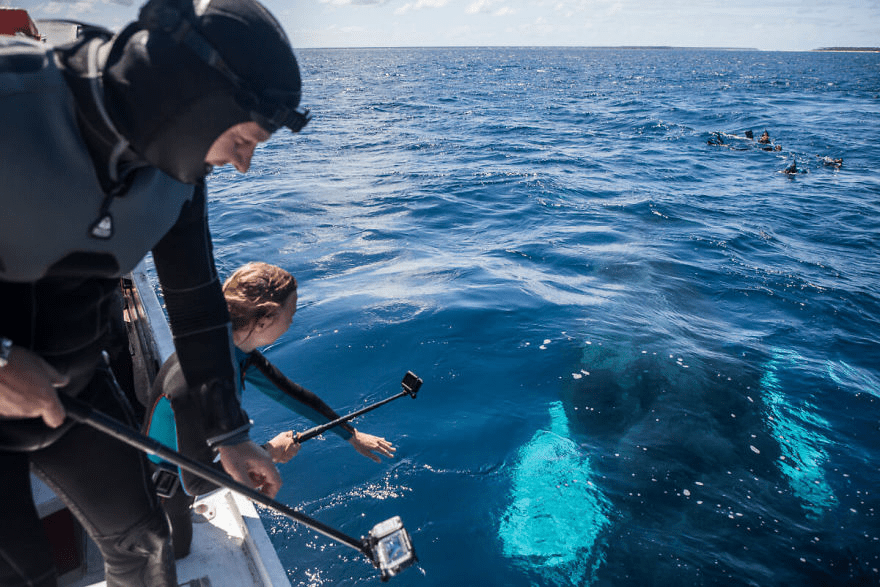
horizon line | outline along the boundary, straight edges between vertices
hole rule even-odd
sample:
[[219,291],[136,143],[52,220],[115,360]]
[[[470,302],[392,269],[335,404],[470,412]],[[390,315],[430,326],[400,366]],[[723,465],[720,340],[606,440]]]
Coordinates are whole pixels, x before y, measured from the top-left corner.
[[325,46],[309,45],[295,46],[294,50],[305,49],[445,49],[479,49],[490,48],[521,49],[596,49],[643,50],[703,50],[726,51],[782,52],[787,53],[812,52],[880,52],[880,47],[821,47],[810,49],[763,49],[748,47],[694,46],[659,45],[516,45],[482,45],[462,44],[460,45],[381,45],[371,46],[363,45],[341,46]]

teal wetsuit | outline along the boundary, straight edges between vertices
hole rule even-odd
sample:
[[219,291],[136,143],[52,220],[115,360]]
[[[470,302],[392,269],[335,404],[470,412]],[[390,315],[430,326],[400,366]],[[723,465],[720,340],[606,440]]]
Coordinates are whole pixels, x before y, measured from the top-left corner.
[[[204,441],[198,426],[176,427],[174,411],[168,397],[186,385],[176,355],[172,355],[161,369],[154,384],[144,426],[146,432],[153,438],[172,448],[182,450],[206,464],[214,463],[215,453]],[[248,383],[253,387],[280,404],[317,424],[337,419],[338,415],[316,395],[288,379],[258,351],[246,353],[235,347],[235,357],[240,373],[240,391],[246,388]],[[189,553],[192,536],[192,518],[190,514],[190,507],[196,496],[213,491],[217,487],[192,475],[178,470],[178,475],[181,480],[181,489],[164,499],[164,506],[171,522],[175,557],[180,558]],[[353,436],[354,429],[347,423],[331,429],[341,437],[347,440]],[[150,456],[151,460],[158,465],[174,470],[155,456]]]
[[[341,417],[317,396],[288,379],[258,351],[245,353],[236,347],[235,353],[240,369],[243,390],[249,382],[259,391],[271,399],[317,424],[321,424]],[[343,424],[331,430],[345,440],[349,440],[353,435],[354,428],[347,424]]]
[[[338,414],[316,395],[287,378],[257,350],[247,353],[235,347],[235,357],[240,372],[240,391],[247,389],[248,384],[276,402],[316,424],[321,424],[339,418]],[[185,430],[178,430],[168,396],[172,392],[171,388],[185,384],[177,364],[176,354],[171,356],[156,379],[145,425],[146,431],[151,437],[176,450],[191,441]],[[191,495],[203,494],[202,484],[185,473],[183,477],[185,490]],[[347,441],[353,436],[354,429],[345,423],[331,430]],[[202,450],[202,460],[213,461],[213,456]],[[150,459],[156,463],[162,462],[159,457],[151,454]]]

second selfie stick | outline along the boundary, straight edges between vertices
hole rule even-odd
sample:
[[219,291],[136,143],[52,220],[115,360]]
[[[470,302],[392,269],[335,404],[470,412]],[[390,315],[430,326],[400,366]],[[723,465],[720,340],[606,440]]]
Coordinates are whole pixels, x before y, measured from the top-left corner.
[[414,399],[423,382],[420,378],[410,371],[408,371],[401,382],[402,387],[402,391],[393,396],[377,402],[347,415],[321,425],[312,428],[302,433],[296,434],[296,442],[301,443],[313,438],[338,425],[349,421],[363,414],[373,410],[387,403],[404,396],[408,395]]
[[210,481],[219,486],[228,488],[291,518],[328,537],[369,555],[362,542],[305,515],[235,480],[230,476],[180,453],[166,446],[117,420],[94,409],[80,400],[63,394],[58,394],[69,418],[94,428],[144,452],[157,456],[199,477]]
[[304,525],[326,537],[355,549],[368,558],[373,565],[380,569],[383,581],[396,574],[417,560],[409,537],[398,516],[376,525],[365,539],[358,540],[301,513],[289,506],[235,480],[229,475],[207,466],[168,447],[117,420],[94,409],[80,400],[63,394],[58,394],[69,418],[98,430],[114,438],[149,454],[155,455],[191,473],[222,487],[228,488],[289,518]]

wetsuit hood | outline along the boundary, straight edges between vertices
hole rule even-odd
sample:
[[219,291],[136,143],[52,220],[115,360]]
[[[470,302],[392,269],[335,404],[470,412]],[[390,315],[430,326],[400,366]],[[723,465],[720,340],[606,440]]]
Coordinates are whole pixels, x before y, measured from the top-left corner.
[[271,14],[255,0],[152,0],[142,7],[139,20],[129,25],[114,38],[103,68],[105,96],[109,113],[120,132],[140,156],[169,175],[186,183],[198,183],[211,169],[204,161],[211,144],[227,129],[242,122],[255,121],[271,133],[283,125],[297,131],[309,120],[297,108],[300,100],[301,80],[298,65],[286,35]]

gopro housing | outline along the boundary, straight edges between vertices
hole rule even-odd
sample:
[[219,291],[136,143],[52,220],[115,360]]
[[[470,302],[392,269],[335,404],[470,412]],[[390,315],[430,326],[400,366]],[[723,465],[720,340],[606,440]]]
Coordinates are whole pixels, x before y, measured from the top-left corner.
[[415,399],[417,393],[423,383],[422,379],[415,375],[412,371],[408,371],[405,375],[401,383],[403,391]]
[[410,536],[404,527],[400,517],[396,516],[375,525],[371,530],[365,541],[373,562],[380,569],[382,581],[386,581],[414,563],[418,560],[415,554]]

